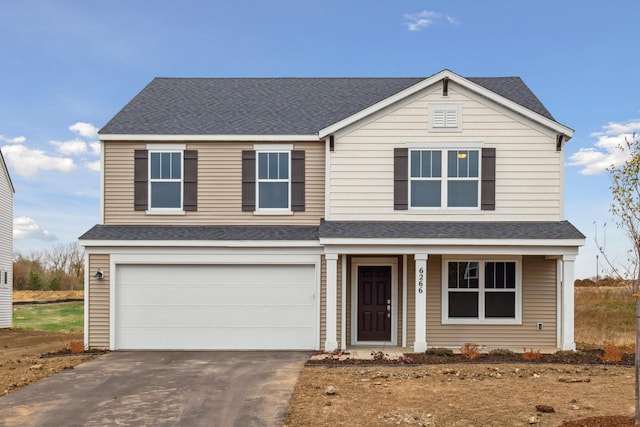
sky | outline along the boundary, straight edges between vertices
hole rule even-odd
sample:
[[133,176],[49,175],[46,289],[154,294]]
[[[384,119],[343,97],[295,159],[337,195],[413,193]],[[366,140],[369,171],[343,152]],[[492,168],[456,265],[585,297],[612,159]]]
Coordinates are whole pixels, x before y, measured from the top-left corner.
[[417,0],[219,1],[112,0],[101,2],[58,0],[0,1],[0,145],[16,190],[14,201],[14,250],[27,253],[74,241],[99,220],[99,146],[97,131],[154,77],[427,77],[446,68],[466,77],[521,76],[559,122],[576,130],[565,151],[565,218],[578,227],[587,238],[575,265],[577,279],[602,274],[605,266],[601,255],[597,265],[595,236],[615,264],[625,264],[628,242],[610,213],[610,179],[605,168],[625,160],[615,147],[640,129],[640,35],[638,31],[640,0],[538,0],[534,1],[486,0],[421,1]]

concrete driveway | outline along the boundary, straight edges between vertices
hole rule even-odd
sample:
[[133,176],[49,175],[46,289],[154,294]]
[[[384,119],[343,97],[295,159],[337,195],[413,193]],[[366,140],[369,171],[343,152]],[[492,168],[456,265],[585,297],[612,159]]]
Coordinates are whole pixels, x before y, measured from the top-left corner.
[[132,352],[113,352],[23,388],[0,399],[0,426],[251,426],[281,426],[290,401],[298,375],[310,353],[302,352],[234,352],[226,351],[194,352],[189,351],[161,352],[136,351]]

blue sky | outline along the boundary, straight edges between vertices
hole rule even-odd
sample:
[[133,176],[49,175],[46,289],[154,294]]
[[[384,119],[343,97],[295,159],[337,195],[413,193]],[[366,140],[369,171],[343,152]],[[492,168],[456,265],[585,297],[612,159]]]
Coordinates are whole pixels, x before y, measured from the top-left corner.
[[588,237],[577,263],[576,277],[595,276],[594,222],[606,226],[607,251],[614,260],[624,260],[626,243],[608,211],[610,205],[609,180],[604,168],[621,157],[612,155],[614,144],[640,128],[640,69],[638,24],[640,4],[637,0],[583,1],[510,1],[325,0],[321,2],[289,1],[173,1],[111,0],[107,2],[25,0],[0,3],[0,142],[15,186],[14,248],[19,251],[40,250],[57,243],[70,243],[99,220],[99,160],[96,131],[154,77],[321,77],[344,76],[426,77],[446,68],[467,77],[520,75],[558,120],[576,131],[566,148],[566,217]]

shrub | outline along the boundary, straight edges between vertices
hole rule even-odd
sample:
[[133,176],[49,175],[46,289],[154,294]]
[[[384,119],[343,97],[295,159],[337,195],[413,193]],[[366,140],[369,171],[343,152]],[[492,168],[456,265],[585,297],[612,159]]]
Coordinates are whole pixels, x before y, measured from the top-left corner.
[[412,358],[408,356],[402,355],[398,357],[398,362],[402,364],[413,364],[414,362]]
[[529,361],[533,361],[541,359],[543,355],[541,354],[540,350],[536,350],[532,349],[528,350],[525,348],[523,348],[523,352],[522,356],[524,360]]
[[619,362],[622,360],[623,352],[622,348],[617,347],[610,342],[604,342],[604,354],[600,357],[603,362]]
[[460,349],[460,351],[463,357],[467,358],[472,360],[478,358],[480,355],[480,347],[478,344],[474,343],[465,343]]
[[74,354],[82,353],[85,350],[84,343],[79,341],[71,341],[69,344],[69,351]]
[[390,356],[382,351],[373,351],[372,350],[371,355],[374,361],[377,361],[388,360]]
[[426,356],[427,355],[438,356],[446,357],[453,356],[453,350],[447,348],[443,348],[433,347],[435,348],[430,348],[425,351]]
[[493,349],[489,351],[490,356],[491,355],[500,356],[514,356],[515,354],[516,353],[508,349],[504,349],[498,348],[497,349]]

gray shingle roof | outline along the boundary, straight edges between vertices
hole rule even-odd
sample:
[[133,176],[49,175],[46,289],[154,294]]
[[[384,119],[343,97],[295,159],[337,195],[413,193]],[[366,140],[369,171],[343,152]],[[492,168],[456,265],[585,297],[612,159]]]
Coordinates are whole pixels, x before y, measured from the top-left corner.
[[351,221],[322,221],[320,225],[319,234],[321,238],[374,238],[437,239],[583,239],[586,237],[567,221],[542,222],[385,222]]
[[164,240],[168,241],[203,240],[221,241],[232,240],[318,240],[318,226],[159,226],[155,225],[143,226],[111,225],[96,225],[81,236],[80,240],[120,240],[124,241],[133,240]]
[[164,226],[151,225],[147,226],[96,225],[80,237],[81,240],[112,240],[131,241],[139,240],[160,241],[237,240],[249,241],[254,240],[316,240],[320,238],[345,238],[384,239],[396,238],[417,239],[584,239],[585,236],[567,221],[543,222],[397,222],[321,221],[320,226]]
[[[311,135],[419,82],[425,78],[155,78],[100,130],[102,134],[264,135]],[[548,111],[519,77],[497,77],[493,78],[469,78],[474,82],[531,110],[553,120]]]

